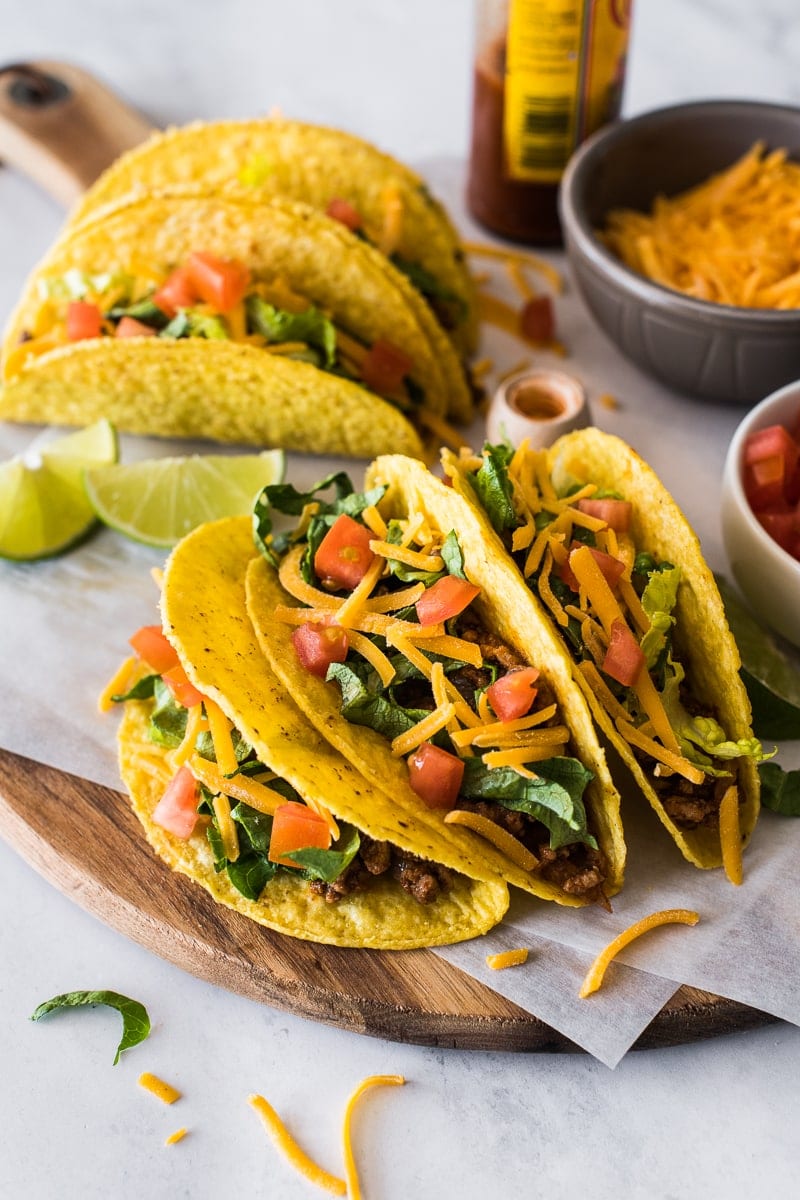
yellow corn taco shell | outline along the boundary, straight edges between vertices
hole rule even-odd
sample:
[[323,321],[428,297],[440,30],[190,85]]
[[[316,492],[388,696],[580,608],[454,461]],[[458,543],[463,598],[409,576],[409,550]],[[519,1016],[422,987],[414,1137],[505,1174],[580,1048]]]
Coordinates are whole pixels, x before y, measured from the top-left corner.
[[[249,520],[243,517],[201,527],[177,546],[166,567],[162,597],[163,624],[191,681],[219,706],[256,751],[259,760],[290,782],[308,802],[325,805],[338,819],[352,823],[375,838],[386,840],[439,863],[436,840],[413,835],[381,797],[374,797],[364,779],[313,730],[277,680],[259,650],[245,610],[244,573],[253,551]],[[164,760],[163,775],[154,763],[167,756],[147,738],[148,705],[129,701],[119,734],[121,771],[136,812],[154,849],[171,867],[201,884],[217,901],[270,928],[302,939],[346,946],[400,949],[450,943],[482,934],[500,920],[508,904],[507,887],[489,875],[482,881],[457,874],[448,893],[423,906],[392,882],[378,879],[367,891],[342,898],[334,905],[311,893],[306,882],[280,874],[270,881],[258,901],[247,900],[213,864],[213,855],[202,830],[185,842],[156,825],[151,816],[172,771]],[[467,865],[450,853],[454,871]]]
[[417,431],[397,408],[350,381],[241,343],[198,340],[107,339],[65,345],[36,360],[0,391],[0,416],[7,420],[83,426],[105,416],[125,432],[172,437],[201,437],[223,442],[278,446],[297,451],[367,458],[388,447],[402,445],[410,455],[421,456],[424,448]]
[[[346,231],[343,226],[302,205],[280,199],[259,205],[246,198],[214,198],[185,194],[122,201],[56,244],[34,273],[8,325],[3,346],[4,375],[7,385],[0,397],[0,416],[15,419],[48,419],[36,415],[33,382],[17,405],[12,384],[17,379],[50,363],[52,350],[27,361],[22,373],[15,365],[18,349],[25,336],[42,324],[42,287],[74,270],[93,276],[115,270],[159,283],[196,248],[247,265],[254,283],[280,281],[330,316],[337,326],[368,344],[384,338],[404,352],[413,363],[411,375],[424,392],[423,411],[442,418],[448,407],[448,386],[440,361],[408,300],[406,282],[394,286],[379,255]],[[258,378],[256,363],[269,373],[272,354],[264,349],[247,369],[252,371],[251,395]],[[318,451],[324,450],[325,411],[321,407],[318,420],[322,431]],[[107,352],[113,338],[105,337],[94,341]],[[211,357],[199,359],[197,370],[206,373]],[[213,351],[225,343],[216,342],[202,349]],[[149,339],[160,349],[166,339]],[[265,384],[265,403],[270,397],[269,385]],[[113,390],[113,378],[109,371],[108,388]],[[205,339],[191,338],[193,345]]]
[[277,118],[197,123],[155,134],[146,143],[118,159],[87,192],[70,217],[73,226],[130,191],[156,192],[187,183],[213,191],[243,192],[260,201],[276,196],[299,200],[324,211],[333,198],[345,199],[357,209],[373,243],[422,267],[460,300],[464,315],[453,330],[453,340],[462,351],[473,352],[477,342],[477,320],[474,288],[457,234],[442,206],[433,198],[418,174],[363,140],[338,130]]
[[[368,470],[366,487],[388,484],[389,489],[379,508],[384,515],[422,513],[439,531],[457,530],[467,577],[483,589],[476,605],[488,627],[543,673],[560,706],[578,756],[595,776],[585,796],[590,825],[607,864],[604,890],[610,897],[622,886],[625,850],[619,815],[619,797],[610,778],[583,698],[577,694],[563,655],[544,628],[527,629],[528,605],[525,588],[499,552],[487,549],[480,536],[480,523],[473,512],[420,464],[398,455],[378,459]],[[586,901],[516,865],[487,842],[461,827],[444,823],[442,812],[427,808],[409,785],[406,761],[393,755],[385,739],[372,729],[351,724],[341,714],[337,688],[310,674],[300,665],[291,643],[292,626],[272,619],[277,605],[295,603],[281,587],[276,573],[263,558],[251,561],[247,577],[248,610],[260,643],[275,672],[319,732],[363,773],[364,777],[413,818],[415,829],[436,830],[476,864],[489,864],[509,882],[541,898],[577,908]]]
[[[703,557],[701,546],[687,519],[652,469],[622,440],[592,427],[563,436],[551,447],[548,456],[550,469],[556,479],[572,478],[618,494],[633,502],[631,536],[637,547],[682,568],[677,596],[673,641],[694,697],[716,715],[731,740],[752,738],[750,703],[739,673],[740,659],[714,578]],[[698,867],[711,868],[723,865],[719,826],[715,825],[683,829],[668,815],[648,773],[636,759],[628,742],[621,736],[609,714],[565,651],[577,685],[585,694],[596,723],[617,750],[664,826],[668,829],[685,858]],[[493,553],[502,554],[521,582],[522,576],[479,504],[465,472],[462,461],[445,450],[442,459],[455,491],[466,500],[480,522],[482,537]],[[759,813],[759,785],[757,767],[751,758],[738,759],[739,817],[742,845],[747,845]],[[529,619],[553,627],[553,616],[526,585]]]

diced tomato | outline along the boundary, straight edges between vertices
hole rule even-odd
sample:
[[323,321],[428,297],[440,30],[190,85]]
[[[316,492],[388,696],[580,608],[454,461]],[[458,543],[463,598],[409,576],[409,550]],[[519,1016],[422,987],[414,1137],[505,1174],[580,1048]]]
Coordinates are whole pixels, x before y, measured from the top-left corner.
[[781,456],[776,455],[745,466],[743,483],[746,495],[751,506],[755,512],[780,504],[784,497],[785,461]]
[[152,297],[153,301],[168,317],[173,318],[179,309],[192,307],[199,300],[199,295],[190,280],[186,267],[180,267],[173,272],[159,290]]
[[744,465],[750,465],[776,457],[783,458],[785,465],[785,474],[791,475],[800,457],[800,448],[795,440],[782,425],[774,425],[750,434],[745,444],[743,457]]
[[325,678],[330,665],[335,662],[344,662],[347,656],[349,645],[346,632],[342,627],[335,625],[326,625],[316,622],[309,622],[295,628],[291,636],[295,651],[302,666],[312,674],[321,678]]
[[551,341],[555,335],[555,321],[552,302],[549,296],[535,296],[528,300],[519,312],[519,329],[522,337],[533,342]]
[[303,869],[298,864],[283,856],[290,852],[307,848],[329,849],[331,842],[331,834],[329,826],[323,818],[305,805],[295,802],[288,802],[277,808],[274,814],[268,855],[269,861],[298,869]]
[[[590,546],[591,554],[599,567],[612,591],[616,588],[625,570],[624,562]],[[558,573],[563,582],[577,593],[579,589],[579,584],[567,560],[559,569]],[[570,554],[577,549],[581,548],[582,543],[574,540],[570,547]]]
[[164,635],[160,626],[156,625],[142,626],[128,641],[138,656],[144,660],[154,673],[161,674],[177,665],[179,661],[177,653]]
[[314,557],[314,569],[324,586],[332,590],[343,588],[354,589],[361,581],[376,557],[369,545],[375,534],[346,514],[340,514],[321,542]]
[[100,337],[102,333],[102,313],[97,305],[81,301],[71,301],[68,306],[66,321],[66,331],[69,341],[75,341]]
[[645,657],[635,638],[623,620],[615,620],[612,624],[609,645],[601,669],[618,682],[626,686],[634,686],[646,662]]
[[163,681],[176,701],[188,709],[202,702],[204,698],[202,693],[197,690],[189,680],[182,665],[179,663],[162,674]]
[[250,274],[245,264],[232,260],[223,260],[204,252],[196,251],[189,255],[185,265],[188,278],[200,298],[221,313],[227,313],[244,298],[250,279]]
[[134,337],[149,337],[156,336],[156,330],[149,326],[129,316],[123,316],[119,322],[116,329],[116,336],[121,338]]
[[198,816],[197,810],[198,790],[196,781],[187,767],[182,765],[171,780],[153,812],[153,821],[169,832],[184,840],[190,838],[194,831]]
[[360,229],[362,225],[361,217],[357,209],[347,201],[338,197],[334,197],[327,206],[326,214],[333,219],[338,221],[354,232]]
[[456,802],[464,775],[464,762],[456,756],[428,742],[424,742],[408,757],[409,778],[410,786],[430,809],[452,809]]
[[525,716],[530,710],[538,690],[534,685],[540,674],[538,668],[528,667],[513,670],[498,679],[488,687],[486,693],[492,709],[500,721],[505,722]]
[[443,622],[461,613],[480,593],[480,587],[452,575],[446,575],[427,588],[415,605],[419,623],[424,626],[436,624]]
[[787,507],[760,511],[755,514],[758,520],[771,537],[784,549],[791,553],[794,540],[800,533],[800,519],[795,509]]
[[614,532],[627,533],[630,527],[632,508],[631,502],[612,498],[603,498],[601,499],[584,499],[579,501],[577,506],[580,511],[588,515],[604,521]]
[[401,386],[405,377],[413,368],[413,360],[402,350],[384,338],[379,338],[374,343],[364,358],[361,368],[362,379],[366,386],[376,393],[383,395],[390,395],[397,392]]

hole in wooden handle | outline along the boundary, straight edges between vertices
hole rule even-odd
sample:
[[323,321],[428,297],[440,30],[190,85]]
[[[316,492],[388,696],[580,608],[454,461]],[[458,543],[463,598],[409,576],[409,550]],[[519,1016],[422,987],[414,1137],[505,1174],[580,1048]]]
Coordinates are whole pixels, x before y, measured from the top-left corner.
[[0,75],[16,75],[6,92],[14,103],[24,108],[43,108],[67,99],[71,94],[70,88],[59,78],[49,74],[30,64],[22,63],[13,63],[0,67]]

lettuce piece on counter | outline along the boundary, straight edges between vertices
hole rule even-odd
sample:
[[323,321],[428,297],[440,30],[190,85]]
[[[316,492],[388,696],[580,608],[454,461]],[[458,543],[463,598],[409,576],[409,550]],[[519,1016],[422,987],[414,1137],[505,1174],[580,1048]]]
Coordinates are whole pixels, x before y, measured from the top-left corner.
[[123,1016],[123,1033],[115,1054],[114,1065],[118,1063],[122,1052],[142,1042],[149,1036],[151,1025],[147,1011],[141,1003],[114,991],[108,990],[75,991],[58,995],[39,1005],[31,1016],[32,1021],[37,1021],[51,1012],[67,1008],[102,1005],[116,1009]]

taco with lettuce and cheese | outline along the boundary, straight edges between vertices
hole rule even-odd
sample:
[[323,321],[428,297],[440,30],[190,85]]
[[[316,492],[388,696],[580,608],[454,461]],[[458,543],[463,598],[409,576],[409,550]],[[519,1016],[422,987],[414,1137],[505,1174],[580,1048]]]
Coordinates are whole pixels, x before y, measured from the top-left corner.
[[[154,193],[189,184],[217,193],[242,194],[258,203],[276,196],[300,201],[329,214],[374,246],[412,283],[462,353],[474,352],[477,342],[477,312],[473,285],[457,233],[444,210],[415,172],[361,139],[340,131],[276,117],[267,119],[200,122],[154,134],[147,142],[120,157],[84,195],[70,218],[73,227],[130,192]],[[467,418],[470,413],[456,395],[452,416]]]
[[752,833],[760,809],[757,764],[765,755],[751,728],[749,700],[739,675],[740,661],[714,578],[704,560],[698,539],[677,504],[648,465],[622,440],[592,427],[563,436],[548,450],[485,445],[482,455],[443,453],[443,465],[455,491],[465,499],[481,522],[482,536],[494,555],[502,554],[528,588],[530,619],[546,621],[568,652],[575,680],[587,699],[597,723],[630,768],[644,794],[688,861],[709,868],[734,862]]
[[259,649],[245,608],[245,571],[254,551],[249,519],[240,517],[202,526],[178,545],[167,564],[162,591],[162,626],[143,627],[131,639],[138,656],[131,685],[121,696],[126,708],[119,732],[120,768],[135,810],[154,849],[169,866],[198,882],[219,902],[268,927],[307,940],[347,946],[400,949],[449,943],[483,934],[501,919],[508,905],[508,888],[496,873],[474,864],[437,833],[415,828],[312,728],[275,676]]
[[258,204],[246,198],[173,195],[122,201],[60,240],[36,270],[8,326],[3,347],[0,418],[82,425],[104,414],[122,431],[276,445],[292,449],[363,457],[399,445],[417,455],[434,430],[439,438],[451,388],[442,365],[447,358],[430,338],[430,316],[402,275],[392,280],[380,255],[335,221],[303,205],[277,198]]
[[[527,591],[501,553],[487,551],[480,534],[481,521],[460,498],[411,458],[381,457],[368,469],[366,492],[356,493],[346,475],[330,476],[309,493],[298,493],[291,485],[265,488],[255,507],[256,537],[264,554],[247,568],[247,609],[267,659],[309,721],[392,805],[414,816],[414,829],[447,837],[475,863],[491,864],[506,880],[539,897],[567,905],[606,904],[622,883],[625,856],[618,800],[582,694],[577,693],[561,648],[546,625],[530,621]],[[291,533],[273,533],[275,513],[293,513],[300,521]]]

